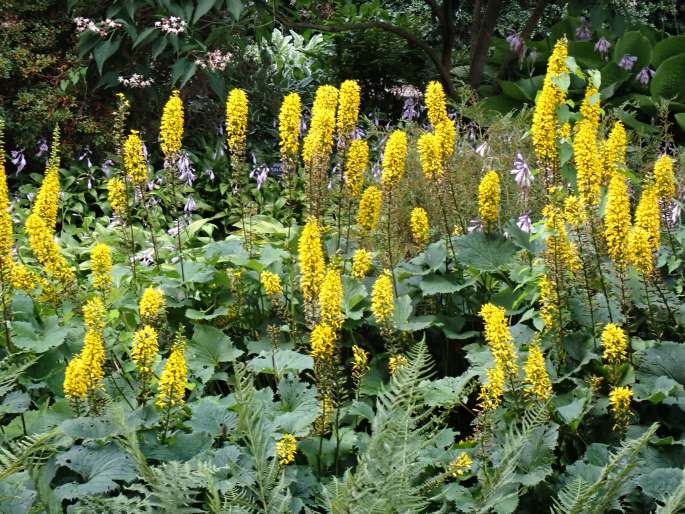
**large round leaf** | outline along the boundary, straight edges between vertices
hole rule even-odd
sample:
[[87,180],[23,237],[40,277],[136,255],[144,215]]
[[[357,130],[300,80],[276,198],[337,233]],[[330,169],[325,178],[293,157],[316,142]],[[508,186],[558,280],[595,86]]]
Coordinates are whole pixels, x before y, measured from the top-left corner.
[[636,56],[638,59],[631,71],[638,72],[641,68],[646,66],[651,62],[652,47],[650,42],[643,34],[638,31],[628,31],[618,41],[614,49],[614,58],[617,63],[626,55]]
[[652,56],[652,66],[656,68],[662,64],[667,59],[676,55],[685,54],[685,35],[679,35],[666,38],[660,41],[654,46]]
[[650,91],[655,100],[662,98],[685,102],[685,54],[681,54],[666,59],[657,69],[650,86]]

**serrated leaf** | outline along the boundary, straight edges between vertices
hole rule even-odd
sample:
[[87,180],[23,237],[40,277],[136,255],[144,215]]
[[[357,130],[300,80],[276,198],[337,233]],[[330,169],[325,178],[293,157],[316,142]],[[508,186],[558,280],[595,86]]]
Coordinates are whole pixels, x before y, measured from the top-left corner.
[[437,294],[449,294],[455,292],[459,289],[459,281],[455,275],[444,275],[433,274],[422,277],[419,283],[419,286],[425,296],[431,296]]
[[85,482],[81,483],[73,482],[61,485],[55,489],[56,496],[61,499],[70,499],[113,491],[119,487],[118,482],[128,483],[136,479],[136,467],[131,457],[114,445],[98,447],[75,446],[58,456],[56,460],[58,465],[67,467],[81,476]]
[[468,370],[458,377],[445,377],[438,380],[421,382],[419,388],[423,395],[427,404],[432,407],[438,406],[449,407],[461,403],[462,399],[461,396],[464,389],[473,378],[477,376],[476,372],[472,370]]
[[230,403],[227,399],[216,396],[206,396],[195,402],[189,404],[192,414],[191,418],[187,421],[187,425],[191,428],[193,432],[203,432],[215,437],[222,433],[229,433],[236,429],[237,423],[237,415],[229,410]]
[[309,369],[313,369],[313,360],[309,355],[305,355],[292,350],[276,350],[272,357],[275,362],[276,370],[274,370],[271,352],[264,351],[250,361],[248,365],[251,369],[259,373],[275,374],[277,369],[279,376],[288,371],[293,371],[300,372]]
[[31,351],[37,353],[43,353],[62,344],[68,332],[67,328],[59,326],[59,320],[56,316],[52,316],[44,320],[43,326],[37,326],[32,323],[20,321],[14,321],[12,324],[12,341],[18,348]]
[[62,422],[59,427],[60,431],[67,435],[76,439],[102,439],[118,433],[118,429],[115,426],[109,419],[101,417],[78,417],[80,418],[69,419]]
[[195,375],[204,383],[210,380],[214,374],[215,370],[221,363],[230,362],[242,355],[243,351],[234,347],[230,337],[215,327],[208,325],[195,325],[194,333],[187,350],[186,357],[189,371]]
[[663,500],[677,488],[681,481],[683,476],[683,470],[676,468],[657,468],[642,476],[636,481],[646,495],[657,500]]
[[454,243],[458,260],[463,264],[474,268],[480,271],[486,271],[490,272],[499,270],[511,262],[517,250],[513,243],[506,239],[496,236],[492,236],[474,232],[470,234],[456,238]]

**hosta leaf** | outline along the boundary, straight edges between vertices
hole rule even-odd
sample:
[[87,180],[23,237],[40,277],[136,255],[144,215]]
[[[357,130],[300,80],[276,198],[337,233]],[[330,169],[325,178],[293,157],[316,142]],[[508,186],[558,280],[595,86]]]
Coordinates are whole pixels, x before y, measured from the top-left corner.
[[55,494],[62,499],[71,499],[91,495],[109,492],[118,488],[118,482],[132,482],[136,477],[136,467],[131,457],[114,445],[98,447],[75,446],[57,457],[57,464],[66,467],[79,474],[83,479],[83,483],[72,482],[56,487]]
[[480,271],[496,271],[504,267],[511,262],[517,250],[516,246],[510,241],[500,237],[499,237],[476,232],[457,238],[453,241],[459,262],[464,265],[472,267]]

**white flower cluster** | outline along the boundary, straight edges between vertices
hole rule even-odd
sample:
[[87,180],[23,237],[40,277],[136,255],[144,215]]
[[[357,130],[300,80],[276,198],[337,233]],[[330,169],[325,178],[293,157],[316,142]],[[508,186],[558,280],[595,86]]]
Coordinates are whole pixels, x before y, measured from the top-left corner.
[[170,18],[165,18],[160,21],[155,22],[155,28],[161,29],[164,32],[168,34],[173,34],[177,35],[186,31],[187,23],[179,17],[171,16]]
[[94,33],[103,38],[107,36],[111,30],[115,30],[124,26],[120,23],[108,18],[100,22],[96,22],[90,18],[78,17],[73,20],[76,25],[76,32],[81,33],[87,31]]
[[150,86],[154,81],[152,78],[145,79],[142,75],[135,73],[128,77],[119,76],[118,80],[123,86],[131,88],[142,88]]
[[203,69],[207,69],[208,68],[213,71],[223,71],[231,60],[233,56],[230,52],[222,53],[221,50],[214,50],[206,55],[204,59],[198,59],[194,62]]

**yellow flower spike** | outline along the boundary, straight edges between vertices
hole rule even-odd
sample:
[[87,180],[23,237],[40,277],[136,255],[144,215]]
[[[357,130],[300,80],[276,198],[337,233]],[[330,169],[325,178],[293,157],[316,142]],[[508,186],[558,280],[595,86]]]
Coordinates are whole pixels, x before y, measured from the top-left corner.
[[359,249],[355,251],[353,258],[351,271],[351,275],[355,278],[359,280],[365,277],[369,273],[372,263],[372,254],[368,251],[364,249]]
[[227,142],[230,153],[233,158],[240,162],[244,159],[245,154],[247,134],[248,112],[249,106],[247,93],[242,89],[237,88],[231,90],[227,98],[226,105],[226,130]]
[[326,274],[323,280],[319,296],[320,312],[321,323],[329,326],[335,331],[340,330],[344,321],[343,304],[343,290],[340,272],[336,269],[329,269]]
[[566,37],[558,39],[548,62],[546,74],[541,92],[537,95],[531,131],[534,147],[538,161],[544,166],[555,167],[558,163],[558,151],[556,143],[557,122],[556,109],[565,102],[566,94],[556,83],[561,76],[569,72],[566,61],[568,54]]
[[571,227],[579,227],[587,218],[585,210],[578,197],[579,196],[571,195],[564,199],[564,207],[563,218]]
[[408,360],[406,356],[402,354],[397,354],[399,355],[394,355],[389,358],[388,366],[389,374],[393,375],[401,368],[408,364]]
[[365,189],[360,201],[357,219],[357,223],[366,230],[369,231],[373,230],[377,225],[380,214],[382,199],[382,194],[379,188],[375,186],[370,186]]
[[14,264],[11,269],[11,281],[12,287],[26,292],[30,292],[39,285],[40,277],[34,272],[21,264]]
[[435,127],[435,135],[440,144],[441,158],[443,162],[453,156],[456,137],[456,127],[455,122],[447,118],[438,123]]
[[347,152],[347,156],[344,173],[344,181],[349,193],[353,197],[358,197],[361,193],[364,183],[364,175],[368,165],[369,153],[368,142],[358,139],[352,141]]
[[458,456],[451,462],[448,468],[448,473],[450,473],[453,477],[458,478],[462,476],[467,473],[471,469],[473,462],[471,457],[465,452],[460,452]]
[[360,87],[356,81],[352,80],[346,80],[341,84],[339,92],[339,100],[337,114],[337,122],[338,134],[341,139],[348,138],[354,130],[356,126],[358,118],[360,105],[361,91]]
[[145,325],[140,330],[136,331],[133,337],[131,352],[131,359],[134,363],[138,372],[142,375],[149,375],[152,371],[152,367],[154,364],[159,351],[158,340],[158,333],[151,325]]
[[73,400],[85,398],[88,392],[88,379],[83,366],[83,362],[80,355],[75,355],[69,362],[66,368],[63,386],[64,396],[68,399]]
[[284,161],[291,160],[295,160],[299,151],[300,124],[301,112],[301,99],[298,93],[290,93],[284,99],[279,114],[279,145],[281,156]]
[[161,409],[169,408],[184,405],[185,390],[188,386],[188,382],[186,362],[184,354],[184,345],[174,345],[165,365],[159,381],[156,405]]
[[564,217],[559,208],[551,204],[547,204],[543,209],[542,213],[545,219],[545,227],[549,234],[546,241],[547,251],[547,258],[552,262],[558,260],[566,267],[568,271],[575,272],[581,270],[581,263],[578,255],[576,246],[569,240],[568,234],[564,222]]
[[619,268],[625,264],[629,231],[631,226],[630,200],[626,180],[622,175],[617,173],[612,176],[609,184],[604,225],[604,235],[606,242],[608,255]]
[[382,169],[381,182],[383,187],[393,189],[399,182],[404,174],[406,163],[408,142],[406,133],[400,130],[396,130],[391,133],[385,146],[382,164]]
[[656,190],[652,185],[643,190],[639,201],[635,211],[635,225],[645,230],[649,236],[649,240],[652,251],[658,253],[660,246],[660,210]]
[[99,243],[92,248],[90,256],[93,286],[95,289],[104,293],[108,292],[112,283],[112,259],[110,247],[103,243]]
[[417,148],[424,176],[427,180],[432,181],[443,176],[443,160],[441,143],[439,137],[433,133],[424,133],[419,138],[417,142]]
[[577,130],[573,142],[573,151],[576,170],[577,185],[580,197],[582,203],[589,208],[598,206],[600,194],[600,189],[602,181],[602,164],[596,140],[597,134],[597,129],[590,120],[583,119],[577,125]]
[[165,157],[171,156],[179,152],[181,149],[184,130],[184,106],[178,90],[174,90],[165,105],[161,119],[160,128],[161,149]]
[[302,149],[302,155],[305,166],[310,167],[316,162],[325,162],[329,157],[333,148],[333,137],[336,121],[335,116],[335,112],[338,100],[338,89],[333,86],[327,85],[323,85],[318,88],[316,92],[312,108],[312,112],[310,124],[308,132],[304,139]]
[[147,287],[144,291],[139,304],[139,312],[142,322],[147,323],[153,323],[164,315],[166,305],[163,291],[158,288]]
[[437,81],[432,81],[427,84],[425,95],[425,103],[428,115],[428,118],[432,126],[435,127],[442,121],[447,118],[446,97],[442,84]]
[[14,242],[13,237],[13,221],[10,212],[10,204],[5,165],[6,157],[4,142],[4,121],[0,118],[0,273],[3,284],[7,284],[11,278],[13,259],[12,250]]
[[628,345],[628,339],[623,329],[613,323],[609,323],[604,328],[601,335],[601,343],[604,348],[603,359],[609,364],[621,364],[627,359]]
[[627,427],[632,414],[630,406],[633,395],[632,389],[629,387],[614,387],[609,394],[610,406],[610,410],[614,420],[613,430],[617,432],[623,432]]
[[317,324],[312,331],[310,335],[310,354],[313,359],[330,360],[334,355],[336,339],[337,337],[335,331],[331,326],[324,324]]
[[429,231],[430,229],[428,216],[426,211],[422,207],[417,207],[412,210],[410,217],[410,224],[413,242],[421,247],[425,246],[429,241]]
[[298,257],[300,269],[300,286],[305,302],[313,301],[318,295],[324,276],[325,263],[319,225],[315,218],[310,218],[305,225],[300,236],[298,244]]
[[666,202],[671,200],[675,193],[675,180],[673,159],[667,155],[662,155],[656,162],[654,166],[654,185],[657,198]]
[[371,295],[372,301],[371,310],[378,324],[384,324],[390,320],[394,311],[394,295],[391,271],[385,269],[383,274],[378,277],[373,286]]
[[545,365],[545,359],[539,344],[535,344],[529,348],[529,354],[524,368],[525,374],[525,381],[527,385],[526,390],[535,397],[538,401],[546,401],[551,397],[552,391],[552,385],[547,371]]
[[510,331],[504,308],[489,303],[482,306],[479,314],[484,322],[484,330],[485,340],[493,355],[497,364],[500,363],[508,379],[516,380],[518,376],[518,361],[515,349],[513,343],[513,338]]
[[592,84],[588,84],[585,91],[585,95],[580,108],[580,112],[583,118],[591,123],[595,127],[595,131],[599,127],[601,111],[600,102],[600,94],[598,89]]
[[352,372],[352,377],[357,383],[368,370],[368,358],[369,356],[367,352],[357,345],[353,345],[352,348],[353,359]]
[[294,462],[297,451],[297,443],[295,437],[287,432],[276,442],[276,451],[278,460],[280,465],[287,465]]
[[283,290],[281,281],[280,276],[275,273],[268,271],[262,271],[260,275],[260,280],[261,284],[265,291],[268,296],[277,296],[282,294]]
[[121,178],[116,177],[109,180],[107,184],[108,194],[108,201],[114,215],[120,218],[125,217],[127,209],[127,199],[126,184]]
[[646,277],[650,277],[654,269],[654,257],[652,245],[650,242],[649,233],[641,227],[633,226],[629,233],[627,247],[627,262],[631,265],[640,273]]
[[626,159],[627,139],[626,129],[620,120],[615,122],[606,141],[601,145],[601,154],[603,170],[602,182],[605,183],[611,180],[612,176],[619,171],[620,167],[625,166]]
[[559,300],[555,283],[545,274],[540,280],[538,284],[540,295],[540,302],[541,306],[540,313],[546,329],[551,329],[558,320],[559,310]]
[[487,383],[481,385],[478,397],[478,405],[480,410],[485,411],[490,411],[495,409],[501,405],[505,382],[505,372],[503,366],[500,362],[496,362],[495,367],[487,369]]
[[484,225],[490,227],[496,224],[498,219],[500,203],[500,183],[499,176],[496,171],[491,170],[486,173],[479,185],[479,215]]
[[124,168],[128,178],[135,186],[144,187],[147,183],[148,171],[147,164],[143,147],[143,143],[138,130],[132,130],[124,143],[123,150],[123,158]]

